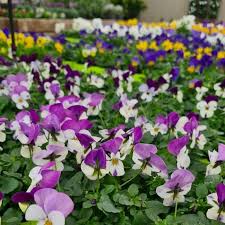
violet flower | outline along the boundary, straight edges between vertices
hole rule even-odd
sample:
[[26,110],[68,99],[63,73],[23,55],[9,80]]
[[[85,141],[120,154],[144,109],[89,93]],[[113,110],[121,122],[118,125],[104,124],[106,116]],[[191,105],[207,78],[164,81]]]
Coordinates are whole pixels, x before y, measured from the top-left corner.
[[65,218],[72,212],[74,208],[74,204],[70,198],[70,197],[65,194],[61,192],[57,192],[56,190],[48,188],[43,188],[45,189],[38,190],[34,195],[34,199],[36,204],[33,204],[28,207],[25,214],[25,219],[28,221],[37,221],[39,225],[40,224],[45,224],[64,225],[65,223]]
[[165,184],[160,186],[156,188],[156,191],[157,195],[164,199],[163,201],[163,205],[167,206],[171,206],[175,203],[185,202],[185,196],[191,189],[192,184],[195,179],[194,175],[189,171],[187,170],[182,169],[178,169],[173,172],[170,179],[165,182]]

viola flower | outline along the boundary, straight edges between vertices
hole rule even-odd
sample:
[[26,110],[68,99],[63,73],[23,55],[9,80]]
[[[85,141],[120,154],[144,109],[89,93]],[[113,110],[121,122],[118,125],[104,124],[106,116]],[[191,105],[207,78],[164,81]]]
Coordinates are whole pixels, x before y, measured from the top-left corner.
[[180,89],[179,91],[177,87],[172,87],[174,88],[169,89],[170,93],[172,93],[175,98],[176,98],[179,103],[182,103],[183,101],[183,93]]
[[190,159],[188,153],[188,149],[186,147],[189,141],[189,137],[187,135],[182,137],[181,137],[173,140],[169,142],[168,147],[168,151],[172,154],[177,157],[177,168],[180,169],[185,169],[189,167],[190,163]]
[[224,208],[225,198],[224,192],[225,194],[225,185],[222,183],[221,183],[216,186],[216,193],[213,193],[207,196],[207,200],[208,204],[212,206],[212,208],[208,209],[207,214],[206,213],[207,218],[214,220],[216,220],[220,222],[225,223],[225,212]]
[[142,93],[141,98],[141,99],[146,101],[147,102],[151,102],[153,98],[157,93],[157,91],[158,87],[156,82],[152,80],[148,80],[147,83],[148,84],[143,84],[139,87],[139,91]]
[[199,111],[200,109],[200,113],[201,117],[206,118],[211,118],[214,114],[214,113],[217,109],[218,102],[217,104],[218,98],[215,96],[208,96],[204,99],[206,100],[203,100],[197,103],[197,106],[196,106]]
[[103,177],[108,173],[106,166],[106,155],[105,151],[101,148],[97,149],[95,149],[90,151],[86,156],[81,165],[81,169],[84,174],[89,178],[87,179],[94,180],[100,179]]
[[25,87],[18,86],[15,88],[15,92],[13,92],[11,98],[12,96],[12,100],[16,103],[16,107],[19,109],[21,109],[28,108],[29,106],[28,100],[30,99],[30,95]]
[[148,130],[152,136],[157,136],[159,133],[163,135],[164,134],[166,134],[168,130],[168,128],[167,124],[163,123],[159,120],[159,117],[157,117],[154,125],[150,123],[146,125],[147,132]]
[[96,86],[98,88],[102,88],[104,85],[104,80],[98,76],[94,75],[91,75],[91,76],[87,78],[87,82],[91,85]]
[[55,169],[56,165],[55,162],[50,162],[42,166],[39,166],[35,167],[30,171],[29,176],[30,177],[32,181],[27,191],[27,192],[31,192],[34,188],[54,188],[57,184],[59,181],[59,180],[61,173],[60,171],[56,171]]
[[166,181],[164,185],[157,187],[156,190],[157,195],[164,199],[163,201],[163,205],[168,206],[170,206],[176,203],[185,202],[185,196],[191,189],[192,184],[195,179],[194,175],[189,171],[187,170],[182,169],[178,169],[173,172],[170,179]]
[[214,86],[214,91],[215,89],[216,93],[215,92],[216,96],[220,97],[225,98],[225,79],[220,83],[216,83]]
[[102,143],[101,146],[108,154],[106,156],[107,161],[106,164],[107,169],[112,176],[122,176],[125,174],[123,162],[122,161],[124,160],[125,156],[121,157],[120,151],[119,151],[123,141],[123,139],[119,137],[116,137],[112,139]]
[[50,224],[55,225],[65,225],[65,218],[72,212],[74,208],[74,204],[70,198],[70,197],[63,193],[50,188],[43,188],[45,189],[38,190],[34,195],[34,199],[36,204],[33,204],[28,207],[25,214],[25,219],[28,221],[36,221],[41,225],[41,224],[50,225]]
[[58,97],[62,97],[64,94],[60,87],[60,83],[56,80],[51,81],[53,82],[45,82],[44,85],[45,93],[46,91],[45,95],[46,101],[47,99],[50,103],[54,103],[55,101]]
[[103,94],[97,93],[94,93],[90,94],[85,94],[84,106],[88,106],[86,107],[88,108],[87,115],[98,115],[102,108],[102,103],[104,99],[105,98]]
[[158,82],[159,87],[158,91],[161,93],[165,93],[168,89],[169,88],[172,76],[172,75],[167,73],[159,77]]
[[167,168],[164,162],[160,157],[156,155],[157,151],[157,149],[155,145],[140,143],[135,145],[133,154],[132,159],[133,160],[135,164],[133,165],[132,169],[137,170],[141,170],[142,173],[147,175],[151,176],[153,171],[154,172],[158,174],[158,175],[164,178],[168,177],[167,176]]
[[125,118],[125,123],[128,123],[129,119],[133,117],[135,117],[135,119],[138,113],[138,109],[136,109],[134,108],[137,103],[138,103],[137,99],[132,99],[130,100],[128,99],[126,94],[124,94],[123,96],[122,94],[120,101],[121,99],[122,106],[119,110],[120,114]]
[[223,144],[219,144],[218,148],[218,152],[214,150],[215,151],[208,151],[209,159],[210,162],[208,166],[207,167],[206,172],[206,176],[213,175],[215,175],[220,174],[221,170],[221,166],[220,166],[225,160],[225,145]]
[[48,145],[46,148],[46,150],[43,150],[34,154],[32,158],[34,164],[39,165],[37,166],[42,166],[49,162],[55,162],[56,164],[55,166],[58,171],[62,171],[64,167],[62,162],[66,157],[68,153],[68,150],[63,145],[57,144],[58,145],[54,144],[55,145]]

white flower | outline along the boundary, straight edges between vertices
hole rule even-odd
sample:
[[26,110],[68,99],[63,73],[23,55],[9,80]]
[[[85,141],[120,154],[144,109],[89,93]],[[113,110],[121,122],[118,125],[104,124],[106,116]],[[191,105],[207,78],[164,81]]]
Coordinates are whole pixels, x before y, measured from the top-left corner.
[[153,125],[149,123],[149,124],[146,125],[146,130],[149,131],[152,136],[156,136],[160,133],[162,134],[166,134],[168,130],[168,128],[165,124],[161,124],[155,123],[157,124]]
[[138,113],[138,110],[133,108],[135,107],[134,106],[139,102],[135,99],[131,99],[133,100],[127,100],[120,109],[119,111],[121,115],[125,118],[125,123],[127,123],[129,119],[129,118],[133,117],[137,118],[136,117]]
[[207,103],[206,101],[201,101],[197,103],[197,109],[201,111],[200,112],[201,117],[205,118],[209,118],[213,116],[214,115],[214,111],[216,111],[217,107],[217,102],[215,101],[211,101]]
[[225,88],[223,88],[221,87],[221,83],[216,83],[214,86],[214,90],[216,91],[216,95],[220,97],[225,98]]
[[208,210],[206,215],[208,216],[206,217],[213,220],[217,220],[223,223],[225,223],[225,212],[224,210],[220,210],[219,204],[218,201],[218,197],[216,193],[213,193],[207,196],[207,203],[211,205],[213,207],[209,209]]
[[98,88],[102,88],[104,85],[104,80],[98,76],[94,75],[91,75],[91,76],[87,78],[87,82],[91,85],[96,86]]
[[107,156],[107,162],[106,166],[108,171],[109,171],[112,176],[123,176],[125,174],[124,167],[121,156],[120,157],[120,153],[119,150],[116,154],[112,153],[111,152],[110,156],[111,157]]
[[37,225],[64,225],[65,223],[65,218],[63,214],[61,212],[57,211],[51,211],[47,216],[46,214],[42,208],[38,205],[35,204],[31,205],[30,205],[26,211],[25,217],[27,221],[38,221]]
[[141,99],[146,101],[147,102],[151,102],[153,98],[156,94],[155,88],[153,87],[149,88],[147,84],[143,84],[139,87],[139,91],[142,92]]
[[19,94],[13,94],[12,96],[12,100],[16,103],[16,107],[19,109],[21,109],[28,108],[29,106],[28,101],[26,101],[30,99],[30,96],[28,92],[24,91]]
[[190,159],[188,153],[188,148],[187,150],[186,146],[182,148],[177,156],[177,168],[180,169],[187,169],[189,167],[190,163]]
[[220,174],[221,170],[221,166],[220,165],[216,165],[216,164],[218,157],[218,152],[214,150],[215,151],[210,152],[212,151],[208,151],[209,159],[210,162],[206,169],[206,176],[212,175],[216,175]]
[[177,192],[176,194],[176,196],[172,190],[164,185],[157,187],[156,190],[157,195],[158,195],[165,200],[163,200],[163,205],[168,206],[170,206],[176,203],[180,203],[185,201],[185,197],[184,197],[191,189],[191,185],[193,184],[187,184],[187,185],[183,187],[181,191]]
[[200,101],[204,95],[208,90],[209,89],[203,86],[201,87],[196,87],[197,95],[196,96],[196,100]]

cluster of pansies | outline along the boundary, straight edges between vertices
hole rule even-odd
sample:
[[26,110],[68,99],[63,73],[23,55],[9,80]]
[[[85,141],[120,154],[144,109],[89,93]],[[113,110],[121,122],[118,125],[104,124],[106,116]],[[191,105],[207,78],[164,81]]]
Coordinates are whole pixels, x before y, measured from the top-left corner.
[[[35,52],[42,56],[48,51],[52,51],[55,55],[61,55],[63,51],[63,45],[65,41],[63,37],[56,37],[55,40],[52,38],[46,35],[34,33],[27,34],[21,33],[17,32],[19,33],[15,33],[15,43],[16,47],[15,52],[16,50],[16,55],[19,56],[26,54],[30,54]],[[3,30],[0,30],[0,55],[3,56],[7,57],[12,57],[12,53],[11,48],[12,43],[11,36],[8,29],[7,28]]]
[[[127,27],[123,21],[109,26],[103,26],[99,20],[90,21],[76,20],[74,25],[84,38],[75,44],[68,42],[65,46],[65,55],[58,59],[47,55],[41,58],[39,54],[24,54],[13,60],[1,57],[0,62],[3,66],[0,70],[1,80],[0,87],[0,199],[2,224],[8,224],[11,220],[17,224],[37,224],[52,225],[75,224],[169,224],[204,224],[208,225],[225,223],[224,194],[224,172],[225,150],[224,122],[225,108],[224,45],[223,24],[195,24],[191,16],[172,23],[144,25],[130,21]],[[69,61],[76,53],[84,61],[84,65]],[[95,66],[104,63],[104,69]],[[43,49],[48,50],[47,45]]]

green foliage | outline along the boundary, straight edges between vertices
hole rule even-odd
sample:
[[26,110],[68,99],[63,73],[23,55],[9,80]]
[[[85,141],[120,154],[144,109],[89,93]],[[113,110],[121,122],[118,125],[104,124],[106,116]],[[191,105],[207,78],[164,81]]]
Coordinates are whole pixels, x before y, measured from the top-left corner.
[[189,11],[190,14],[194,15],[198,18],[203,19],[216,19],[218,15],[218,13],[220,6],[221,0],[190,0]]

